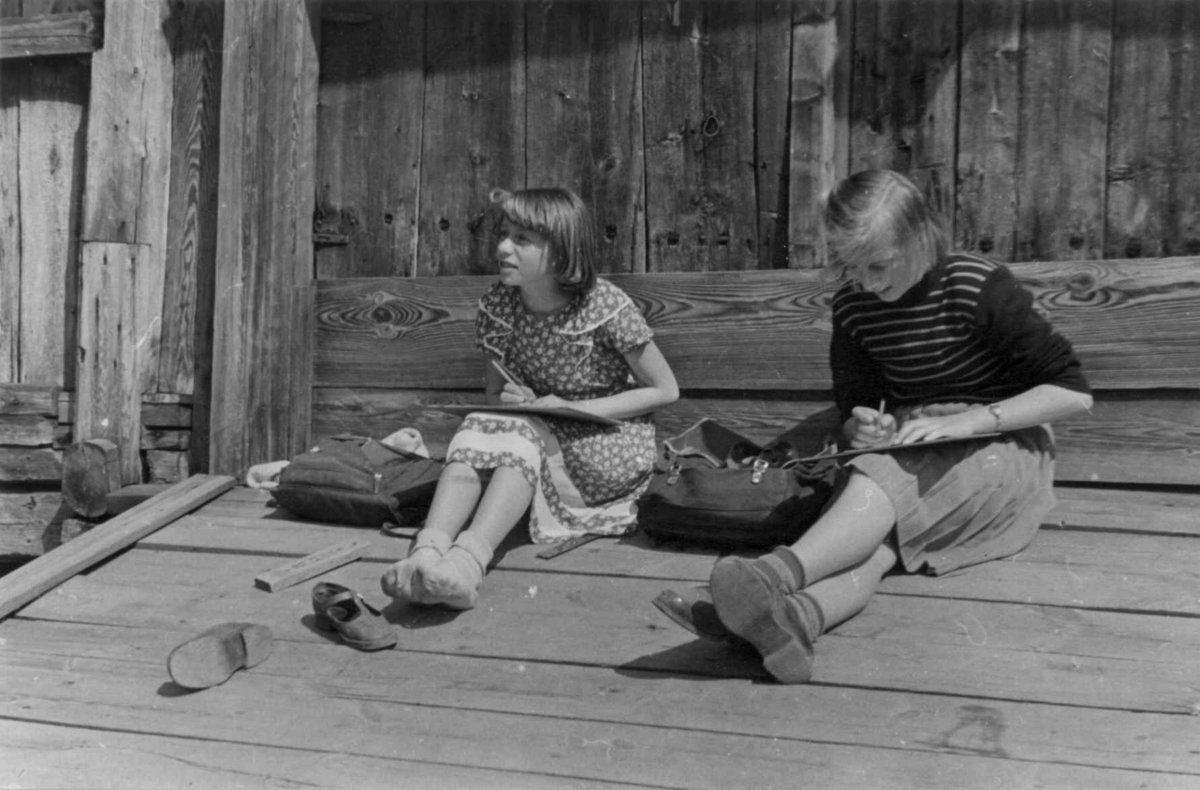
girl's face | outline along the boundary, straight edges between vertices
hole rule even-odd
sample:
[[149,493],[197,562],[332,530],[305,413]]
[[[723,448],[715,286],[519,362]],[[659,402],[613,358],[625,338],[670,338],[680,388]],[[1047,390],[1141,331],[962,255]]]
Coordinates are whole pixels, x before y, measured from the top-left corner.
[[500,279],[506,285],[520,287],[554,277],[549,258],[550,245],[548,239],[537,231],[519,226],[504,218],[502,222],[497,248]]
[[898,300],[921,279],[921,272],[910,266],[906,266],[902,258],[896,255],[890,257],[856,265],[849,268],[850,277],[857,282],[862,289],[875,295],[884,302],[894,302]]

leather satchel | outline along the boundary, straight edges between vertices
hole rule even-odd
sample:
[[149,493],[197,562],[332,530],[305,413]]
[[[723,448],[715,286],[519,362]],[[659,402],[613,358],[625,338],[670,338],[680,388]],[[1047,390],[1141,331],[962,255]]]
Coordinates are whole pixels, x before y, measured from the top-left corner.
[[336,523],[377,527],[389,522],[404,524],[422,518],[432,499],[443,465],[443,461],[396,449],[366,437],[344,434],[325,439],[311,450],[295,457],[280,473],[278,486],[271,492],[277,504],[298,516],[309,519]]
[[839,468],[834,459],[807,457],[785,434],[763,447],[706,417],[683,433],[664,442],[663,456],[656,465],[649,487],[638,501],[638,528],[657,541],[730,549],[751,548],[763,549],[794,542],[814,522],[832,496]]

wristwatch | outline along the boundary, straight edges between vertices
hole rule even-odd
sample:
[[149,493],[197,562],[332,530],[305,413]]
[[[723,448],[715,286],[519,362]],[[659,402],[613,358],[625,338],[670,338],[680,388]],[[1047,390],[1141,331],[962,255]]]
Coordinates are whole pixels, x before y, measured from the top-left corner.
[[987,406],[987,410],[991,413],[995,421],[995,425],[994,430],[998,432],[1002,430],[1003,419],[1001,409],[999,404],[993,403]]

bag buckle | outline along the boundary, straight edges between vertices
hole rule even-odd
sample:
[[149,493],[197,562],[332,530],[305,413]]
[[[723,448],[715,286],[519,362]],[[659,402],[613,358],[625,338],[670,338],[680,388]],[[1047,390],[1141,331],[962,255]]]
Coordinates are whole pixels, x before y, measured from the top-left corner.
[[755,460],[752,467],[751,482],[753,484],[759,484],[762,480],[766,470],[769,468],[768,462],[764,459],[760,457]]
[[677,482],[681,472],[682,466],[678,463],[673,463],[667,471],[666,482],[667,485],[673,485]]

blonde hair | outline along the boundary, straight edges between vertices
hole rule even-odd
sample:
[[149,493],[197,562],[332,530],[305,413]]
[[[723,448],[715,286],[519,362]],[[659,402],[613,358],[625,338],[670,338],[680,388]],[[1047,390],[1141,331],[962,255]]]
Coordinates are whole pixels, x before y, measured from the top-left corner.
[[[551,265],[557,282],[563,290],[573,295],[586,293],[594,287],[597,275],[595,258],[593,223],[585,204],[572,190],[564,188],[532,188],[511,192],[501,189],[493,189],[489,196],[501,216],[515,225],[536,231],[548,240]],[[495,231],[499,232],[500,218],[497,218]]]
[[889,258],[898,259],[897,266],[905,267],[908,273],[919,277],[932,268],[949,253],[949,240],[940,216],[930,208],[923,194],[908,178],[892,170],[862,170],[838,182],[825,200],[823,223],[829,257],[829,273],[841,281],[851,278],[850,268]]

